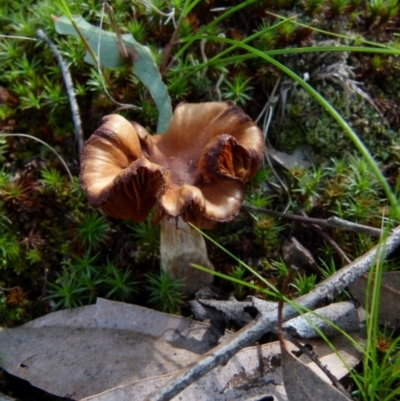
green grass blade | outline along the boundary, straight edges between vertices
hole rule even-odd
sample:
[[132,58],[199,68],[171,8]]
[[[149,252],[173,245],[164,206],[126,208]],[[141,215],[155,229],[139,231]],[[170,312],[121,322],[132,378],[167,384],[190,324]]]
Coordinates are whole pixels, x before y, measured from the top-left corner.
[[276,297],[277,294],[274,292],[266,290],[266,289],[251,283],[238,279],[233,277],[205,267],[193,263],[190,265],[199,270],[213,275],[217,277],[222,278],[235,284],[237,284],[253,289],[262,293],[269,296]]

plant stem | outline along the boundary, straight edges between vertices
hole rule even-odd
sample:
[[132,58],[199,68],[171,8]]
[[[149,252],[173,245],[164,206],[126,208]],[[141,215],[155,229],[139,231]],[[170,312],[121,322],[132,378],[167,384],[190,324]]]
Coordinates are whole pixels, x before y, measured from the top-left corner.
[[160,245],[161,265],[163,270],[171,280],[183,280],[184,285],[183,290],[186,293],[192,293],[204,286],[211,284],[213,277],[212,275],[202,272],[192,267],[190,263],[193,263],[213,269],[212,265],[208,258],[206,246],[203,236],[178,217],[177,219],[162,219],[160,224],[161,228],[161,241]]

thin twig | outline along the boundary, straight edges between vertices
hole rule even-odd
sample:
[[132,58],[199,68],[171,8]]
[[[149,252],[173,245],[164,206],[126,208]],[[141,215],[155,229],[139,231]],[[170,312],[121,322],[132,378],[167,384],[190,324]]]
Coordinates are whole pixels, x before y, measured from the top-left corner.
[[[255,343],[263,335],[276,327],[278,319],[276,307],[272,310],[267,308],[265,312],[261,312],[265,301],[253,297],[253,304],[260,313],[257,319],[238,331],[229,342],[221,344],[207,353],[194,365],[184,370],[181,374],[170,381],[158,391],[146,400],[151,401],[165,401],[169,400],[195,381],[202,377],[217,366],[227,363],[231,357],[242,349]],[[314,310],[328,297],[332,297],[343,291],[347,286],[369,270],[371,266],[382,258],[391,255],[400,244],[400,226],[393,230],[387,238],[364,255],[345,267],[336,272],[322,283],[316,286],[310,293],[294,300],[296,307],[286,304],[283,310],[282,319],[285,321],[297,316],[301,307]]]
[[315,224],[310,225],[314,230],[318,232],[318,234],[322,236],[323,238],[337,253],[347,264],[351,264],[351,260],[332,237],[328,234],[319,226]]
[[[347,264],[350,264],[352,261],[340,247],[335,240],[318,225],[312,223],[311,228],[314,230],[328,243]],[[309,217],[305,214],[306,213],[302,211],[302,215],[306,217]]]
[[342,229],[344,230],[353,231],[369,235],[375,236],[379,236],[382,234],[382,230],[377,228],[372,227],[363,225],[338,218],[338,217],[333,216],[326,220],[329,224],[329,227]]
[[82,125],[79,112],[79,108],[76,99],[72,79],[67,65],[62,58],[60,53],[55,45],[51,40],[41,29],[40,29],[36,32],[38,37],[46,42],[49,46],[57,60],[62,72],[63,77],[69,100],[70,106],[75,128],[75,136],[77,143],[79,152],[81,150],[84,142],[84,138],[83,134]]
[[242,204],[243,209],[272,216],[298,221],[308,224],[315,224],[324,227],[337,228],[341,229],[365,234],[378,237],[382,235],[382,230],[377,228],[363,225],[351,222],[341,219],[337,217],[331,217],[327,219],[313,218],[297,215],[269,210],[271,209],[260,208],[246,204]]

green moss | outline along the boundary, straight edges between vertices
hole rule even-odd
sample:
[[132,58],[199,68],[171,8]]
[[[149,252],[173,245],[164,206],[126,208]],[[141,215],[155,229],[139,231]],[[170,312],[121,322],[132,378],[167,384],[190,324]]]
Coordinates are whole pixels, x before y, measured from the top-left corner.
[[[277,140],[277,146],[291,153],[300,146],[306,144],[310,145],[321,160],[340,157],[345,153],[350,151],[354,146],[340,126],[327,115],[303,89],[293,88],[284,110],[284,120],[279,128],[282,133]],[[372,154],[382,161],[387,161],[395,156],[391,147],[398,139],[400,131],[391,129],[389,123],[368,103],[357,95],[352,95],[347,102],[342,89],[336,86],[330,87],[318,86],[317,88],[324,97],[341,113],[348,116],[348,121]]]

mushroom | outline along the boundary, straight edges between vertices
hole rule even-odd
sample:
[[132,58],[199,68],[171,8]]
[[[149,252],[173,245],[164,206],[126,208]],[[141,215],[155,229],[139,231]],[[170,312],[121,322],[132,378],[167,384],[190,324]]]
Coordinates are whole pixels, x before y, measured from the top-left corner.
[[102,124],[85,143],[81,153],[80,183],[87,195],[90,203],[114,218],[129,218],[136,222],[144,221],[151,210],[155,210],[153,222],[161,224],[161,266],[171,279],[183,279],[186,293],[193,292],[212,281],[212,276],[192,268],[190,263],[195,263],[212,268],[203,237],[187,223],[192,223],[202,229],[212,228],[216,222],[226,222],[232,220],[238,213],[243,201],[245,182],[252,178],[257,170],[263,155],[264,145],[262,132],[248,116],[231,102],[209,102],[196,104],[181,103],[176,107],[167,132],[163,134],[149,135],[145,128],[116,114],[104,117]]

